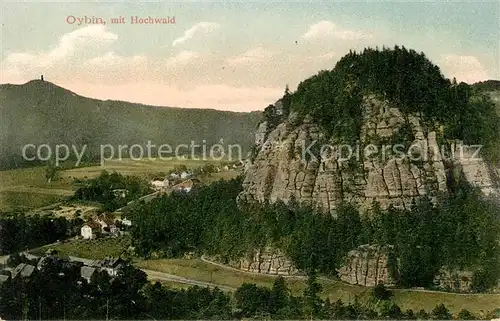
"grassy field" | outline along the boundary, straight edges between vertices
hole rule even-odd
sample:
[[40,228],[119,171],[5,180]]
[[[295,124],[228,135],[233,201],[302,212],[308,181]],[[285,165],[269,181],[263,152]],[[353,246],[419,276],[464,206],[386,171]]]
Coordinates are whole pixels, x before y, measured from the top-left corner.
[[[149,260],[135,259],[134,263],[137,267],[175,275],[195,280],[236,288],[245,283],[252,283],[262,286],[271,287],[276,276],[248,273],[214,265],[198,259],[171,259]],[[488,312],[500,307],[500,294],[493,294],[475,295],[434,292],[424,292],[411,290],[395,289],[393,301],[403,309],[411,309],[416,312],[423,309],[429,312],[439,303],[445,304],[451,312],[457,313],[463,308],[480,315],[481,311]],[[50,248],[58,250],[60,254],[92,259],[100,259],[110,256],[116,257],[130,245],[130,237],[122,237],[120,238],[104,238],[92,240],[76,240],[47,247],[42,247],[31,252],[37,254],[44,253]],[[319,283],[323,286],[322,294],[324,298],[328,297],[332,302],[340,299],[345,302],[352,302],[355,296],[359,297],[362,302],[367,302],[369,295],[369,289],[360,286],[356,286],[333,280],[320,279]],[[306,287],[306,279],[297,277],[286,277],[287,285],[295,295],[300,295]],[[188,286],[180,283],[161,281],[167,285],[178,288],[184,288]]]
[[46,246],[30,251],[34,254],[44,254],[49,248],[57,250],[60,255],[66,256],[72,256],[90,259],[102,259],[106,257],[117,257],[130,246],[130,237],[126,236],[123,236],[118,238],[101,238],[89,240],[77,239],[79,240],[72,240],[67,242],[49,246]]
[[[263,286],[272,286],[275,276],[257,275],[228,269],[210,264],[197,259],[164,259],[162,260],[140,260],[135,264],[139,267],[177,275],[188,278],[237,288],[244,283],[253,283]],[[429,312],[439,303],[444,303],[452,313],[457,313],[463,308],[477,314],[493,310],[500,307],[500,294],[470,295],[433,292],[422,292],[398,289],[394,291],[393,299],[403,310],[410,309],[416,312],[423,309]],[[332,302],[339,299],[345,302],[351,302],[357,294],[361,302],[369,300],[369,289],[363,287],[350,285],[339,281],[319,279],[323,289],[322,294],[324,298],[328,297]],[[296,278],[286,278],[288,286],[295,295],[301,294],[306,285],[304,279]]]
[[132,159],[114,160],[106,161],[103,166],[98,165],[72,169],[63,171],[62,175],[66,177],[77,178],[90,178],[98,176],[103,170],[114,171],[126,175],[138,175],[136,176],[147,175],[153,173],[166,173],[170,170],[174,169],[175,166],[184,165],[188,168],[194,168],[208,164],[218,165],[222,162],[216,160],[174,159],[152,159],[130,160]]
[[[76,188],[73,184],[74,179],[93,178],[98,176],[103,170],[114,171],[126,175],[130,175],[141,176],[147,178],[153,174],[166,173],[170,170],[179,165],[184,165],[188,168],[195,168],[210,163],[216,165],[222,164],[220,160],[204,160],[182,159],[160,160],[147,159],[134,161],[130,159],[125,159],[121,161],[115,160],[105,162],[103,166],[98,165],[81,167],[58,171],[57,179],[47,183],[45,176],[45,167],[37,167],[0,171],[0,182],[2,182],[0,189],[0,211],[25,210],[25,211],[47,206],[59,201],[64,197],[73,195]],[[235,171],[215,173],[203,180],[208,183],[221,179],[230,179],[236,177],[239,172]]]
[[[253,283],[262,286],[272,286],[276,276],[247,273],[242,271],[238,271],[217,266],[198,259],[163,259],[159,260],[140,260],[136,262],[137,266],[143,268],[176,275],[195,280],[218,284],[236,288],[240,286],[244,283]],[[324,296],[328,297],[332,300],[342,299],[344,301],[349,301],[353,300],[356,294],[362,295],[367,290],[362,287],[349,285],[341,282],[325,280],[320,280],[324,290]],[[300,294],[305,288],[306,284],[304,278],[286,278],[288,286],[294,294]]]
[[424,292],[404,290],[394,290],[394,302],[404,309],[412,308],[414,312],[423,309],[429,312],[437,303],[443,303],[451,312],[456,313],[463,309],[467,309],[477,315],[481,315],[481,313],[491,311],[500,307],[500,294],[487,294],[481,295],[469,294],[459,294],[435,292]]
[[238,171],[234,170],[235,171],[231,171],[223,172],[213,173],[209,176],[203,177],[202,179],[203,183],[211,183],[220,180],[230,180],[236,178],[241,172],[242,171]]
[[62,197],[72,195],[73,193],[72,180],[64,177],[58,180],[49,183],[45,178],[45,167],[35,167],[33,168],[27,168],[4,171],[0,171],[0,182],[2,182],[0,189],[0,211],[8,211],[17,209],[22,210],[29,210],[45,206],[59,201]]

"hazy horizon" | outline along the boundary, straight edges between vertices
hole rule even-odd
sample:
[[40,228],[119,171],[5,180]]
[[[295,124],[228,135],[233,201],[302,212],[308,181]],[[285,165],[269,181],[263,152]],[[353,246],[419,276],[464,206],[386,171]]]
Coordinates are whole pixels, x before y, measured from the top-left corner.
[[[360,50],[366,47],[391,47],[398,45],[424,52],[440,68],[444,76],[469,83],[500,78],[499,2],[463,3],[452,2],[426,3],[399,2],[395,3],[299,2],[294,3],[262,2],[239,3],[231,1],[207,2],[187,2],[96,3],[78,1],[69,3],[13,3],[2,3],[0,83],[22,84],[44,75],[45,80],[84,96],[104,100],[117,100],[156,106],[226,110],[244,112],[261,110],[281,97],[287,83],[293,91],[299,82],[324,69],[332,69],[337,61],[351,49]],[[165,18],[165,24],[131,24],[131,16],[142,18]],[[125,23],[116,23],[121,15]]]

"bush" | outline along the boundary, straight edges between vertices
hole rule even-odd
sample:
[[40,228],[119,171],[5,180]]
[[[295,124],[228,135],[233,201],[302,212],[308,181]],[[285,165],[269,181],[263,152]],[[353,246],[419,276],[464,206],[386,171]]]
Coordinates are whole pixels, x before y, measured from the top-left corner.
[[377,301],[382,300],[389,300],[392,296],[393,295],[391,291],[387,290],[383,283],[379,283],[378,285],[374,287],[371,291],[371,297],[375,300]]
[[465,309],[463,309],[459,312],[458,317],[458,319],[463,320],[473,320],[477,319],[471,312]]
[[450,320],[452,319],[452,315],[446,307],[441,303],[434,308],[431,313],[431,318],[437,320]]

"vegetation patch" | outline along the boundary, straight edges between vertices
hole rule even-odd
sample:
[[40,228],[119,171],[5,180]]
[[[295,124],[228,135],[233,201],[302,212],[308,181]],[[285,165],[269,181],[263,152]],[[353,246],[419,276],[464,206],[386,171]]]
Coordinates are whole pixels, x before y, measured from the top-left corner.
[[[362,102],[366,95],[373,94],[382,98],[405,114],[416,114],[421,115],[423,122],[430,124],[437,123],[444,126],[444,137],[450,140],[459,139],[468,144],[481,144],[485,146],[483,155],[491,160],[498,160],[500,156],[500,117],[490,96],[483,93],[483,87],[490,88],[491,84],[472,86],[447,79],[441,73],[439,67],[435,65],[422,53],[396,46],[392,49],[386,48],[381,49],[366,48],[361,52],[352,51],[339,60],[332,71],[324,70],[300,83],[296,91],[289,96],[291,110],[297,112],[303,116],[310,115],[329,135],[339,139],[343,142],[352,143],[359,139],[363,113]],[[401,133],[406,140],[408,135]]]
[[38,254],[43,254],[49,249],[53,249],[57,251],[59,255],[66,256],[71,256],[92,259],[103,259],[107,257],[118,257],[130,247],[130,238],[126,236],[116,238],[101,238],[86,240],[80,239],[72,240],[65,242],[43,247],[42,247],[31,252]]

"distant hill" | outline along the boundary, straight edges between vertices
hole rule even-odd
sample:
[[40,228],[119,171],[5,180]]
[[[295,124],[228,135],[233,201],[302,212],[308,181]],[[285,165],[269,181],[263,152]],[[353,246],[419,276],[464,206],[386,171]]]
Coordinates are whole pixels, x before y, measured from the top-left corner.
[[496,110],[500,116],[500,80],[486,80],[488,81],[479,82],[472,85],[472,86],[478,90],[485,92],[487,92],[496,106]]
[[474,84],[473,83],[473,87],[483,90],[488,91],[500,91],[500,80],[485,80],[487,81],[478,82]]
[[197,144],[205,143],[209,147],[223,139],[224,144],[240,144],[245,154],[253,143],[254,131],[261,117],[261,112],[241,113],[208,109],[194,109],[151,106],[120,101],[100,100],[84,97],[49,82],[38,80],[33,80],[23,85],[4,84],[0,86],[0,168],[13,168],[27,165],[20,158],[23,146],[27,144],[48,144],[52,146],[59,144],[74,144],[78,146],[86,144],[91,152],[88,156],[95,160],[101,145],[110,144],[114,146],[139,144],[145,146],[148,141],[155,145],[168,144],[174,148],[180,144],[190,144],[192,140]]

